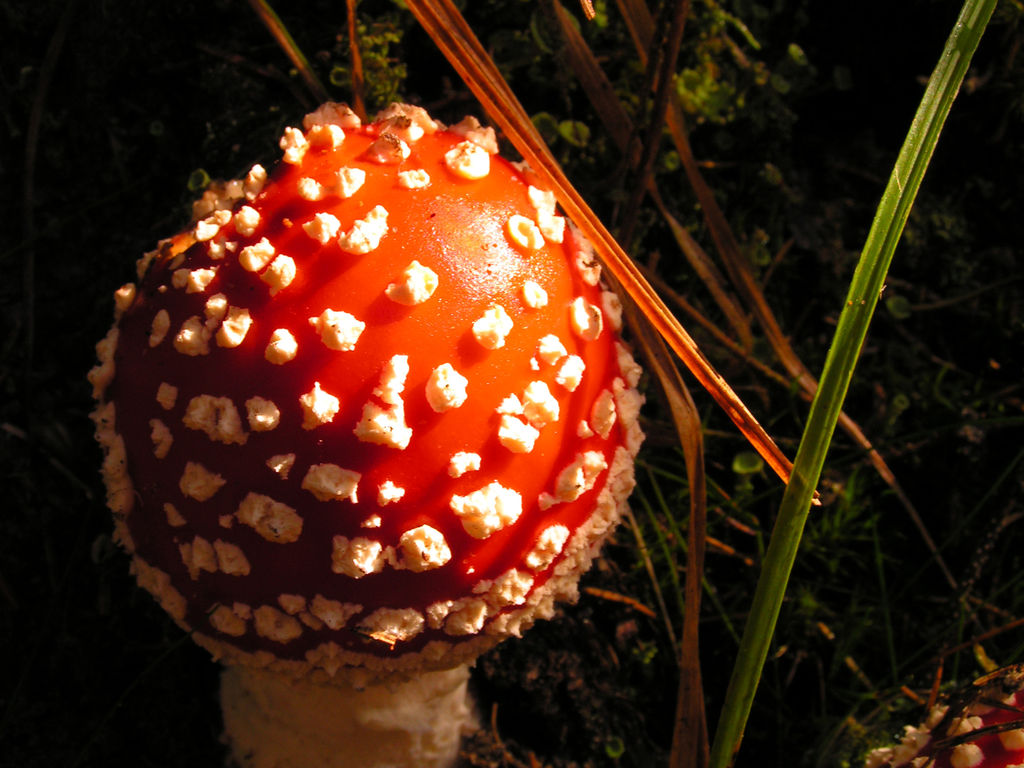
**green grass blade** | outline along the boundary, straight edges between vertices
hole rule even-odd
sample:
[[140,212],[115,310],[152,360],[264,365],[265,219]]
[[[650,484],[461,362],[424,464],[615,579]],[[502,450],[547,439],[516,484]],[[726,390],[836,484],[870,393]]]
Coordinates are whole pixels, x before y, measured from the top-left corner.
[[850,286],[800,444],[791,478],[781,503],[726,696],[711,753],[710,768],[724,768],[732,764],[738,750],[767,655],[785,591],[821,471],[852,376],[896,246],[946,118],[997,0],[967,0],[931,77],[884,192]]

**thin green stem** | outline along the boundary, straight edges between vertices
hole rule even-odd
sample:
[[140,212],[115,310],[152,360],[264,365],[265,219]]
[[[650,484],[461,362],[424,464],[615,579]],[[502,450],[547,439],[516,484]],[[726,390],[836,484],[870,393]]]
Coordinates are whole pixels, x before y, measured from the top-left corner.
[[768,548],[714,740],[710,762],[711,768],[726,768],[734,763],[762,672],[813,497],[849,385],[894,252],[945,121],[984,30],[996,4],[996,0],[966,0],[929,82],[880,202],[853,279],[820,380]]

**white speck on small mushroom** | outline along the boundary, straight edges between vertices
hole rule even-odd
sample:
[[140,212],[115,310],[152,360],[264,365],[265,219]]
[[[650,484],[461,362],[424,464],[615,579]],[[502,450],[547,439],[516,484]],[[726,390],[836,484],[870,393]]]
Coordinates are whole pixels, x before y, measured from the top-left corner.
[[450,477],[457,478],[471,471],[478,471],[481,466],[481,458],[479,454],[470,452],[456,452],[449,460],[447,472]]
[[447,617],[454,605],[454,600],[443,600],[431,604],[426,607],[425,612],[428,627],[435,630],[441,628],[446,617]]
[[601,310],[594,305],[587,302],[583,297],[579,296],[574,299],[570,306],[570,323],[575,334],[585,341],[594,341],[599,337],[602,331],[603,320]]
[[220,230],[225,225],[231,220],[232,216],[231,211],[226,209],[215,211],[208,216],[202,219],[196,223],[194,235],[197,242],[205,242],[212,239]]
[[490,170],[490,154],[477,143],[467,140],[460,143],[445,153],[444,160],[446,167],[457,176],[467,180],[477,180],[486,177]]
[[332,563],[331,567],[333,572],[346,575],[356,579],[381,571],[386,563],[382,545],[378,542],[364,537],[357,537],[351,540],[345,536],[335,535],[332,541]]
[[503,486],[497,480],[492,482],[466,495],[453,495],[449,504],[450,508],[460,519],[464,528],[469,535],[478,539],[484,539],[516,521],[522,513],[522,499],[519,493]]
[[311,464],[302,481],[301,487],[309,492],[320,501],[329,501],[349,499],[353,503],[357,503],[357,497],[358,483],[361,477],[359,472],[343,468],[336,464],[331,463]]
[[270,431],[276,428],[280,422],[280,410],[273,401],[257,396],[255,396],[245,401],[248,422],[251,430],[257,432]]
[[266,461],[266,465],[283,479],[287,479],[291,469],[295,462],[296,456],[293,452],[286,454],[276,454]]
[[190,270],[186,268],[176,270],[172,276],[172,285],[176,288],[185,288],[186,293],[202,293],[214,279],[217,272],[217,267],[212,268],[203,268]]
[[165,611],[178,621],[183,621],[187,607],[187,603],[183,595],[172,586],[169,574],[155,566],[151,566],[137,556],[132,561],[132,566],[139,586],[151,593]]
[[953,747],[949,757],[949,763],[952,768],[975,768],[983,763],[985,758],[984,754],[980,747],[975,743],[962,743]]
[[533,309],[538,309],[547,306],[548,302],[548,295],[545,289],[536,282],[532,280],[527,280],[523,282],[522,293],[524,303],[529,307]]
[[401,188],[409,190],[426,188],[430,183],[430,177],[428,172],[423,169],[413,169],[405,171],[398,172],[398,184]]
[[302,229],[309,237],[323,245],[327,243],[336,236],[340,228],[340,221],[330,213],[322,212],[316,214],[309,221],[302,225]]
[[360,630],[369,635],[391,643],[408,641],[423,631],[425,621],[423,615],[414,608],[379,608],[361,621],[358,626]]
[[1005,750],[1020,750],[1024,749],[1024,729],[1019,728],[999,733],[999,739]]
[[625,432],[625,443],[627,448],[635,454],[638,450],[643,439],[643,434],[639,426],[639,413],[645,398],[635,389],[627,387],[621,378],[616,378],[613,382],[613,391],[617,411]]
[[346,130],[355,130],[361,126],[361,121],[357,114],[346,104],[338,102],[325,102],[314,111],[305,115],[303,119],[303,127],[309,130],[318,125],[337,125]]
[[568,355],[558,368],[555,379],[557,383],[572,393],[580,384],[586,367],[582,358],[577,355]]
[[354,349],[357,342],[365,327],[365,323],[346,312],[329,309],[325,309],[318,317],[309,317],[308,322],[319,335],[324,345],[331,349],[341,351],[350,351]]
[[278,597],[277,601],[283,610],[290,615],[295,615],[307,609],[307,601],[304,596],[296,594],[286,594],[282,593]]
[[515,415],[503,414],[500,420],[498,432],[498,440],[505,448],[514,453],[531,453],[539,435],[539,430],[523,421]]
[[537,571],[547,568],[561,552],[569,538],[570,532],[568,528],[561,524],[555,524],[542,531],[532,549],[524,558],[525,565],[532,570]]
[[580,247],[575,254],[574,265],[578,273],[586,284],[595,287],[600,284],[601,268],[594,251],[593,245],[587,240],[581,236],[577,236],[576,241]]
[[549,365],[553,365],[559,360],[568,354],[566,348],[558,337],[553,334],[548,334],[539,340],[537,351],[537,355],[541,361]]
[[224,605],[219,605],[210,613],[209,622],[214,629],[223,634],[234,637],[239,637],[245,634],[246,630],[246,622],[232,611],[232,609]]
[[532,427],[540,429],[549,424],[558,421],[560,409],[558,401],[551,393],[546,383],[538,380],[530,382],[525,389],[522,399],[525,417]]
[[279,328],[272,333],[264,354],[265,359],[272,364],[281,365],[294,359],[297,353],[298,346],[294,335],[286,329]]
[[449,635],[456,636],[474,635],[480,632],[487,617],[487,605],[484,600],[476,598],[457,602],[458,606],[446,617],[444,625],[444,632]]
[[239,546],[233,543],[218,539],[213,541],[213,548],[216,554],[218,570],[228,575],[241,576],[248,575],[251,571],[251,564]]
[[340,408],[340,402],[338,398],[326,392],[320,386],[318,380],[309,392],[299,397],[303,413],[303,429],[310,430],[332,421]]
[[407,355],[395,355],[384,365],[379,384],[372,393],[388,405],[382,407],[371,401],[364,404],[361,418],[353,432],[359,440],[403,450],[408,446],[412,436],[412,431],[405,422],[404,402],[401,396],[409,369]]
[[214,260],[222,260],[227,252],[226,245],[224,242],[218,241],[209,241],[207,249],[207,252],[210,258]]
[[243,237],[249,237],[253,235],[260,223],[260,213],[254,208],[247,205],[242,205],[234,215],[234,224],[236,232]]
[[245,178],[243,187],[245,197],[251,202],[260,194],[267,179],[267,171],[262,165],[256,164],[250,169]]
[[203,394],[194,397],[190,400],[182,420],[185,426],[191,429],[204,432],[210,440],[227,444],[244,444],[249,436],[243,431],[240,416],[231,398]]
[[166,382],[162,382],[158,387],[156,397],[157,403],[166,410],[171,410],[174,406],[176,402],[178,393],[178,388]]
[[473,323],[472,330],[474,336],[480,345],[489,350],[495,350],[504,346],[507,337],[513,327],[513,322],[501,305],[493,304]]
[[434,368],[426,384],[425,391],[426,398],[432,410],[438,413],[461,407],[467,399],[467,391],[468,379],[457,371],[450,363],[445,363]]
[[368,161],[384,165],[396,165],[401,163],[410,156],[411,150],[406,142],[391,132],[383,132],[368,147],[365,153],[365,157]]
[[353,255],[362,255],[371,252],[377,248],[388,229],[387,221],[388,213],[386,209],[379,205],[373,208],[363,219],[356,220],[350,229],[338,236],[338,243],[342,250]]
[[396,486],[391,480],[387,480],[379,485],[377,496],[377,505],[382,506],[399,501],[403,498],[406,492],[406,489]]
[[566,221],[563,217],[547,211],[539,211],[537,215],[537,223],[540,230],[545,239],[551,242],[561,244],[564,240],[564,233],[566,225]]
[[390,283],[384,291],[390,300],[406,306],[412,306],[420,304],[428,300],[438,287],[438,276],[434,271],[414,260],[405,267],[400,282]]
[[544,211],[555,212],[556,202],[554,193],[550,190],[546,190],[536,187],[530,184],[527,190],[529,200],[532,207],[538,212]]
[[265,237],[260,239],[257,243],[244,247],[241,251],[238,258],[240,264],[246,271],[253,272],[258,272],[267,266],[276,254],[273,244]]
[[524,411],[523,405],[516,394],[510,394],[503,399],[496,410],[499,415],[509,414],[510,415],[522,415]]
[[161,459],[165,458],[169,452],[173,441],[173,437],[167,425],[159,419],[152,419],[148,422],[151,428],[151,439],[154,445],[154,454],[156,458]]
[[607,439],[616,421],[617,416],[612,392],[606,389],[598,395],[591,409],[591,423],[596,433],[603,439]]
[[[321,644],[316,650],[307,651],[306,656],[307,660],[311,663],[316,663],[329,671],[328,674],[333,675],[341,665],[339,661],[323,662],[324,657],[317,653],[321,648],[333,646],[339,648],[336,644],[332,643]],[[306,626],[315,631],[321,631],[324,626],[323,622],[307,611],[303,611],[298,614],[299,620]],[[334,667],[332,672],[328,668],[329,665]]]
[[268,639],[281,643],[286,643],[299,637],[302,633],[302,627],[298,620],[269,605],[264,605],[255,609],[253,613],[254,624],[257,634]]
[[537,223],[545,239],[557,243],[562,243],[564,239],[565,219],[556,214],[556,203],[554,193],[548,190],[542,190],[530,185],[528,189],[529,199],[536,212]]
[[293,508],[266,495],[249,492],[235,512],[235,517],[242,523],[252,528],[266,540],[275,543],[291,543],[298,540],[302,532],[303,520]]
[[152,322],[150,335],[148,341],[150,347],[154,348],[162,342],[166,335],[170,327],[170,316],[166,309],[160,309],[155,315]]
[[270,286],[270,296],[275,296],[279,291],[291,284],[297,274],[295,261],[289,256],[280,253],[260,275],[260,279]]
[[[389,116],[378,115],[376,123],[380,126],[381,130],[393,135],[407,143],[416,143],[424,134],[423,128],[414,122],[408,115],[397,113]],[[395,106],[391,105],[389,109]]]
[[226,482],[222,476],[210,471],[200,463],[188,461],[179,482],[179,488],[183,495],[199,501],[205,501],[212,497]]
[[626,381],[631,388],[636,388],[642,375],[642,368],[638,365],[630,352],[626,346],[620,342],[616,342],[616,351],[619,368]]
[[319,151],[325,151],[337,149],[343,144],[345,137],[345,133],[341,126],[333,123],[314,125],[308,128],[307,139],[311,149]]
[[473,589],[474,594],[482,594],[490,609],[498,611],[506,607],[523,604],[533,585],[534,577],[530,574],[512,568],[491,581],[480,582]]
[[134,283],[127,283],[114,292],[115,314],[115,319],[117,319],[130,307],[134,300],[138,289]]
[[361,606],[330,599],[318,593],[311,602],[309,612],[332,630],[338,630],[344,627],[350,618],[362,610]]
[[603,313],[613,331],[618,332],[622,329],[622,313],[623,309],[621,301],[617,294],[610,291],[603,291],[601,295]]
[[407,103],[395,103],[386,106],[377,116],[378,120],[394,122],[394,118],[401,118],[401,122],[409,126],[405,129],[410,131],[410,140],[416,141],[424,135],[433,134],[444,126],[432,119],[425,108]]
[[207,216],[212,212],[216,210],[220,210],[231,207],[226,202],[224,195],[224,190],[222,182],[213,182],[203,191],[200,197],[192,202],[191,209],[193,228],[193,235],[195,223]]
[[574,501],[587,492],[593,489],[600,473],[607,469],[608,465],[602,453],[598,451],[587,451],[577,454],[573,461],[560,472],[555,481],[555,491],[553,495],[542,494],[543,499],[540,505],[542,509],[546,509],[555,504]]
[[226,348],[235,348],[243,342],[253,322],[248,309],[232,306],[227,309],[227,314],[216,334],[216,341],[218,346]]
[[96,399],[100,399],[114,377],[116,371],[115,358],[120,332],[119,328],[115,326],[110,328],[104,338],[95,346],[98,364],[89,371],[87,378],[93,386],[93,395]]
[[476,117],[468,115],[458,123],[448,128],[451,132],[462,137],[485,150],[489,154],[497,154],[499,149],[495,132],[493,127],[482,125]]
[[308,201],[320,201],[324,196],[324,189],[322,185],[314,179],[310,177],[303,177],[298,180],[297,186],[299,197]]
[[335,188],[339,196],[345,199],[351,198],[361,189],[365,182],[366,177],[366,173],[362,168],[344,167],[337,171]]
[[279,143],[280,147],[284,152],[283,159],[287,164],[297,165],[301,163],[309,146],[307,141],[301,130],[289,126],[285,128]]
[[451,560],[452,554],[443,534],[429,525],[422,525],[402,533],[399,539],[399,545],[402,555],[401,564],[413,572],[421,572],[438,568],[446,564]]
[[210,328],[214,327],[224,319],[228,309],[228,304],[227,297],[222,293],[216,293],[208,298],[204,305],[204,314],[207,318],[206,327]]
[[536,223],[524,216],[515,213],[508,220],[506,224],[506,231],[511,241],[520,247],[531,251],[541,249],[544,245],[544,239]]
[[178,509],[172,503],[164,503],[163,508],[169,527],[183,527],[187,522]]

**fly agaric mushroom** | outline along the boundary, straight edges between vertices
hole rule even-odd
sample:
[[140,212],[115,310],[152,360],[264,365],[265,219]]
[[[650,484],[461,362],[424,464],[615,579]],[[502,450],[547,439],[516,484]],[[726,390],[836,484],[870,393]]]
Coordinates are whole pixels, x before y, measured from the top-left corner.
[[617,297],[602,288],[592,248],[556,211],[553,195],[531,185],[527,173],[499,157],[494,133],[471,118],[447,130],[419,108],[395,104],[366,126],[344,105],[326,104],[283,134],[284,159],[271,175],[258,165],[243,179],[206,193],[195,207],[195,224],[138,262],[138,281],[115,292],[115,325],[98,347],[99,364],[90,375],[99,405],[94,414],[117,537],[131,555],[136,579],[195,640],[227,664],[221,688],[227,738],[238,762],[251,766],[448,765],[454,760],[460,730],[468,724],[467,665],[497,642],[553,615],[555,602],[575,599],[578,580],[613,527],[633,485],[632,464],[640,443],[638,367],[617,335],[620,319]]
[[963,692],[946,703],[934,707],[924,723],[918,727],[907,726],[900,744],[873,750],[866,760],[866,768],[897,768],[901,766],[945,768],[1018,768],[1024,765],[1024,667],[1016,666],[998,670],[977,680]]

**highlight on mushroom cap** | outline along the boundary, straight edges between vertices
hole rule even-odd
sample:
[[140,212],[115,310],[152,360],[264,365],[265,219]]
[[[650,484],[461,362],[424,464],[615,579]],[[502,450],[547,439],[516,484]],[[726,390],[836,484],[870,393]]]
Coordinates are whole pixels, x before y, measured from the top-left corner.
[[553,614],[555,601],[575,599],[578,579],[616,522],[633,484],[633,461],[640,444],[638,367],[619,339],[619,300],[602,286],[592,247],[557,212],[553,195],[531,185],[529,173],[499,157],[493,132],[471,119],[447,129],[416,107],[395,104],[366,126],[343,105],[325,104],[281,137],[282,161],[271,173],[259,166],[196,202],[194,225],[140,260],[137,282],[116,291],[114,327],[97,348],[100,362],[90,375],[99,404],[93,416],[106,457],[103,470],[119,540],[131,554],[137,579],[195,639],[224,660],[320,677],[357,664],[381,672],[450,667]]

